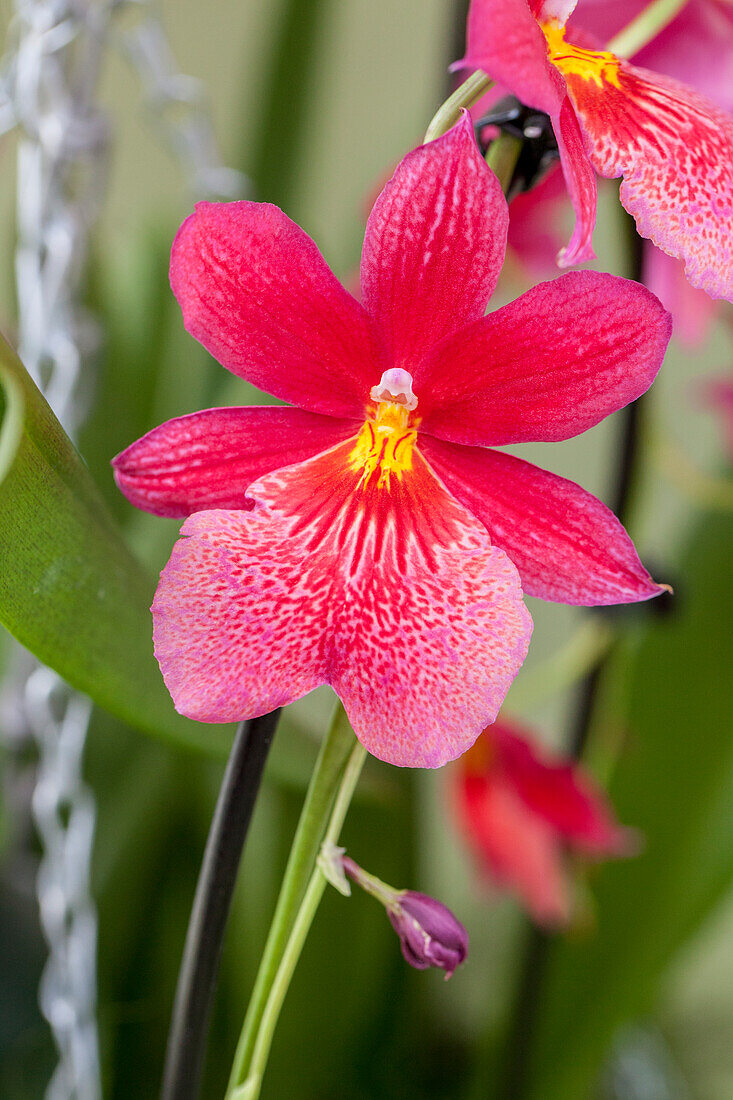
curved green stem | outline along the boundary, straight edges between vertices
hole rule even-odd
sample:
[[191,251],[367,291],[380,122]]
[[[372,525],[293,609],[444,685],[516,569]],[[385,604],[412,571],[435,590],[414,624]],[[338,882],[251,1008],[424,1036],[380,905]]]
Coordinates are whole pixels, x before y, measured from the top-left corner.
[[453,94],[443,103],[434,116],[428,127],[424,139],[425,144],[436,139],[445,133],[459,120],[462,110],[469,108],[484,94],[493,86],[493,80],[484,72],[478,70],[459,86]]
[[[282,1005],[308,933],[328,881],[320,867],[315,866],[280,958],[279,966],[270,984],[267,999],[262,1011],[248,1066],[235,1064],[226,1100],[255,1100],[259,1095],[272,1041]],[[367,754],[358,741],[353,748],[344,771],[323,844],[334,845],[337,841]]]
[[635,19],[618,33],[608,44],[607,49],[620,58],[632,57],[666,27],[677,16],[688,0],[653,0]]
[[512,180],[518,159],[522,151],[523,141],[520,137],[504,132],[491,142],[486,154],[486,162],[497,177],[505,195],[508,196]]
[[339,702],[336,707],[312,776],[293,842],[276,907],[234,1059],[229,1088],[234,1089],[246,1076],[272,985],[279,968],[327,826],[335,793],[339,785],[355,740],[342,706]]

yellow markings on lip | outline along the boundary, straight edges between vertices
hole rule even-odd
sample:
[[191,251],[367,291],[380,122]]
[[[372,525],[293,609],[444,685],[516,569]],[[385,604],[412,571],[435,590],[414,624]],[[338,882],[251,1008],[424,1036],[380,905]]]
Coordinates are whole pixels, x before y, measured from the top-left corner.
[[374,476],[378,477],[377,486],[389,490],[391,476],[401,477],[412,469],[414,448],[418,432],[409,427],[410,411],[404,405],[383,401],[378,404],[375,418],[366,420],[357,437],[355,445],[349,456],[349,467],[356,472],[361,471],[360,484],[366,484]]
[[566,76],[578,76],[587,81],[593,81],[601,88],[604,84],[610,84],[617,88],[621,86],[619,77],[620,61],[615,55],[609,52],[593,51],[576,46],[565,41],[565,28],[553,22],[541,25],[547,42],[549,60]]

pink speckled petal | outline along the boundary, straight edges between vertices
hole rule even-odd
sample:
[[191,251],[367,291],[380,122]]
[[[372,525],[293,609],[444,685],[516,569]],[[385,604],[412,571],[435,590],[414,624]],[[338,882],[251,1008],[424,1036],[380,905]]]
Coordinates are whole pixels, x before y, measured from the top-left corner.
[[515,457],[497,451],[463,447],[423,437],[421,446],[430,464],[456,498],[486,526],[493,542],[507,553],[517,567],[525,593],[548,600],[590,606],[645,600],[659,594],[664,589],[653,581],[641,563],[632,542],[619,521],[603,503],[577,485]]
[[597,172],[608,178],[623,176],[620,192],[621,202],[635,218],[639,233],[673,256],[684,260],[689,281],[715,298],[733,299],[733,119],[713,104],[676,81],[622,62],[618,72],[618,88],[613,82],[588,80],[571,73],[566,76],[568,89],[583,131],[588,153]]
[[497,178],[488,168],[477,148],[470,118],[466,112],[459,123],[435,141],[414,150],[404,158],[378,198],[367,223],[361,266],[363,301],[380,334],[390,357],[390,365],[412,371],[414,365],[436,342],[470,320],[482,316],[496,284],[505,253],[508,222],[507,205]]
[[362,306],[351,297],[335,278],[312,240],[274,205],[243,201],[230,203],[198,203],[195,211],[181,226],[171,251],[170,284],[181,306],[186,328],[225,368],[279,398],[317,413],[362,417],[369,398],[369,389],[381,375],[383,367],[377,367],[368,321]]
[[576,217],[573,233],[567,245],[558,255],[558,265],[563,268],[595,259],[592,243],[593,231],[596,223],[597,189],[595,172],[584,146],[577,118],[569,98],[565,95],[559,112],[552,116],[553,128],[558,145],[563,173]]
[[120,489],[135,507],[161,516],[182,517],[201,510],[250,508],[252,503],[246,492],[251,483],[273,470],[303,461],[352,436],[355,430],[355,421],[321,416],[297,408],[260,406],[210,409],[171,420],[156,428],[131,445],[113,460],[115,479]]
[[563,79],[548,60],[545,38],[527,0],[472,0],[469,11],[467,30],[467,51],[461,66],[473,69],[482,69],[495,81],[504,86],[523,102],[552,116],[558,113],[565,92]]
[[422,431],[459,443],[483,446],[528,441],[557,441],[579,434],[642,394],[650,386],[662,362],[671,332],[671,320],[657,299],[642,285],[613,276],[588,271],[571,273],[538,285],[510,304],[476,322],[439,344],[413,375]]
[[683,263],[647,242],[644,249],[643,268],[643,282],[661,301],[673,317],[674,335],[690,348],[698,347],[707,338],[716,314],[720,307],[704,291],[694,288],[685,277]]
[[515,723],[502,718],[487,730],[484,736],[488,738],[496,755],[496,763],[527,807],[540,817],[567,841],[583,852],[599,855],[620,855],[630,853],[636,847],[635,834],[619,825],[608,802],[602,793],[577,765],[562,761],[550,760],[533,742],[531,735]]
[[373,478],[360,487],[359,474],[348,467],[352,444],[346,443],[295,467],[268,475],[249,489],[256,503],[253,512],[210,511],[189,517],[162,576],[153,606],[156,655],[178,710],[200,721],[229,721],[259,714],[300,697],[320,684],[329,683],[342,699],[357,736],[374,755],[400,766],[437,767],[464,751],[496,713],[527,652],[531,628],[515,569],[501,550],[491,547],[485,531],[444,489],[416,452],[412,470],[379,489]]

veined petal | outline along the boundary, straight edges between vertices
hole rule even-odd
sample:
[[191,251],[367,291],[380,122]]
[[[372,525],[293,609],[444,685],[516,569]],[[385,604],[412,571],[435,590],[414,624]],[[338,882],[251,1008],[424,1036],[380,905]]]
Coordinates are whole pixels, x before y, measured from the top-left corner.
[[653,294],[635,282],[596,272],[573,272],[537,286],[513,302],[444,340],[414,373],[414,388],[419,397],[420,430],[455,442],[483,446],[528,441],[558,441],[579,434],[647,391],[660,367],[671,333],[671,320]]
[[468,113],[447,134],[412,151],[404,158],[378,198],[367,223],[361,266],[363,301],[387,349],[392,366],[413,371],[413,365],[439,340],[468,321],[482,316],[496,284],[505,253],[508,222],[507,204],[495,175],[488,168],[477,147]]
[[260,406],[210,409],[170,420],[135,442],[113,460],[115,480],[132,505],[157,515],[177,517],[208,509],[248,509],[252,504],[246,490],[257,479],[273,470],[301,462],[352,436],[355,429],[354,421],[309,413],[297,408]]
[[558,145],[563,173],[576,217],[573,233],[567,246],[558,254],[558,266],[565,267],[592,260],[595,256],[592,244],[593,231],[596,223],[597,189],[595,172],[585,149],[577,118],[568,96],[565,96],[558,113],[552,116],[553,128]]
[[600,855],[627,854],[636,846],[634,833],[618,824],[606,799],[579,767],[567,762],[547,760],[533,743],[531,737],[514,724],[501,719],[485,733],[496,753],[496,765],[510,782],[525,805],[552,827],[556,832],[580,850]]
[[198,203],[195,211],[181,226],[171,251],[170,284],[181,306],[186,329],[229,370],[267,392],[310,411],[338,416],[363,417],[370,387],[380,373],[364,308],[339,284],[311,239],[278,208],[269,204],[245,201],[229,203]]
[[423,437],[420,444],[426,458],[451,493],[486,526],[493,542],[507,552],[518,569],[525,593],[545,599],[588,606],[640,601],[658,595],[665,588],[655,583],[641,564],[630,538],[619,521],[603,503],[574,483],[503,452],[458,446]]
[[209,511],[188,518],[157,590],[153,608],[156,655],[178,710],[202,721],[229,721],[255,715],[294,700],[320,684],[329,683],[341,697],[357,736],[374,755],[398,765],[437,767],[464,751],[496,713],[526,654],[531,628],[515,569],[501,550],[491,547],[484,528],[449,495],[415,450],[409,468],[382,485],[378,471],[364,480],[353,440],[299,465],[270,474],[249,489],[256,503],[252,512]]
[[733,299],[733,118],[681,83],[619,61],[615,66],[591,78],[571,70],[565,73],[568,90],[580,122],[590,158],[598,174],[608,178],[623,176],[620,192],[621,202],[636,220],[638,231],[669,254],[684,260],[689,281],[715,298]]
[[472,0],[467,23],[467,51],[461,67],[484,70],[494,81],[505,86],[524,103],[552,116],[558,112],[565,93],[564,84],[558,73],[548,62],[545,38],[527,0]]

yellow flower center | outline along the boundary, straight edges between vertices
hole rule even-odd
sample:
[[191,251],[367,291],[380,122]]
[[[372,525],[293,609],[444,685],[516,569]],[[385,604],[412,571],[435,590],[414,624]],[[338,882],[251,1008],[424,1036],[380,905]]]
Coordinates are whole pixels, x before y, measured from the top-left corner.
[[414,449],[418,433],[410,424],[417,400],[412,392],[410,375],[402,369],[385,372],[379,385],[372,388],[371,396],[376,402],[376,415],[366,420],[356,439],[355,445],[349,455],[349,467],[356,472],[361,471],[360,484],[365,485],[375,476],[378,487],[389,489],[392,475],[400,478],[412,469]]
[[620,88],[619,74],[620,61],[613,53],[588,50],[565,42],[565,28],[552,21],[541,26],[547,41],[549,61],[566,76],[578,76],[587,81],[593,81],[601,88],[605,82]]

